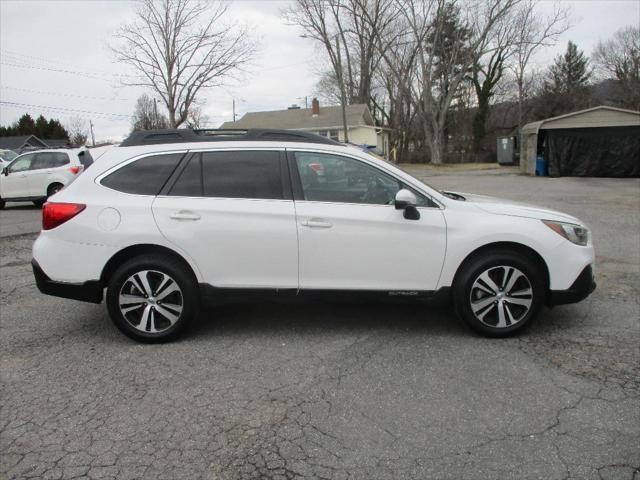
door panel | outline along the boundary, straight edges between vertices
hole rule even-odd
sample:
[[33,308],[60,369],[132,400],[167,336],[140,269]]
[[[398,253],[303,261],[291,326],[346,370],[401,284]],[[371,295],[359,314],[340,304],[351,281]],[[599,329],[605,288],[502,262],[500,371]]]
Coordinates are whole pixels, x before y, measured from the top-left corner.
[[40,152],[35,154],[35,158],[28,176],[30,196],[45,196],[49,185],[69,168],[70,159],[67,153],[59,152],[46,152]]
[[300,266],[300,289],[317,289],[394,290],[435,290],[444,260],[446,241],[446,228],[441,209],[435,208],[418,208],[422,217],[418,220],[408,220],[403,217],[403,212],[390,205],[368,205],[297,201],[296,208],[298,221]]
[[30,196],[28,177],[30,168],[35,155],[33,154],[28,154],[19,157],[7,167],[9,174],[6,176],[2,175],[2,190],[1,195],[5,198],[18,198]]
[[261,288],[297,288],[297,244],[294,205],[292,200],[266,200],[211,198],[167,197],[157,197],[153,204],[154,217],[162,233],[168,240],[182,248],[195,260],[206,282],[216,287]]
[[157,197],[152,207],[158,226],[165,237],[185,250],[196,262],[206,282],[216,287],[251,288],[298,288],[298,249],[294,202],[286,192],[289,186],[284,184],[286,167],[285,158],[277,151],[217,151],[194,154],[186,163],[173,184],[167,188],[166,195]]
[[294,172],[295,190],[302,199],[296,198],[296,208],[299,243],[299,280],[301,289],[406,290],[435,290],[444,260],[446,241],[446,224],[441,210],[428,198],[416,191],[419,220],[405,220],[403,210],[397,210],[393,204],[397,191],[408,186],[390,174],[368,163],[349,157],[324,153],[304,152],[293,152],[290,165]]

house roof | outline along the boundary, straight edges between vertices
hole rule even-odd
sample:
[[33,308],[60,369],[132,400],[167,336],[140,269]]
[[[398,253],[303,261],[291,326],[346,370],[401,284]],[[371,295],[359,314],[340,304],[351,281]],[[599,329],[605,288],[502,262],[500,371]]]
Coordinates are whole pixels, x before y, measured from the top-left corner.
[[66,139],[47,139],[46,142],[49,147],[63,147],[71,145],[70,141]]
[[[319,115],[315,117],[312,115],[311,108],[255,112],[249,112],[236,122],[226,122],[221,125],[220,129],[243,128],[285,129],[312,130],[331,128],[341,128],[343,124],[341,106],[320,106]],[[363,125],[374,126],[373,119],[366,104],[354,104],[346,106],[347,125],[351,127]]]
[[598,106],[595,107],[558,116],[527,124],[522,129],[522,134],[534,134],[541,130],[552,129],[612,127],[625,126],[640,126],[640,112],[607,106]]
[[25,135],[21,136],[16,136],[0,137],[0,148],[3,149],[18,150],[26,144],[38,147],[46,147],[47,145],[45,142],[34,135]]

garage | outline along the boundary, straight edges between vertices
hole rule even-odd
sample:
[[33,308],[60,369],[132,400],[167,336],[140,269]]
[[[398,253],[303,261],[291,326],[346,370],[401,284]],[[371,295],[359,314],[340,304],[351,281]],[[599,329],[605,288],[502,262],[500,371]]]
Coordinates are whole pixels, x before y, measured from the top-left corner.
[[532,175],[595,177],[640,177],[640,112],[605,106],[600,106],[527,124],[522,129],[521,171]]

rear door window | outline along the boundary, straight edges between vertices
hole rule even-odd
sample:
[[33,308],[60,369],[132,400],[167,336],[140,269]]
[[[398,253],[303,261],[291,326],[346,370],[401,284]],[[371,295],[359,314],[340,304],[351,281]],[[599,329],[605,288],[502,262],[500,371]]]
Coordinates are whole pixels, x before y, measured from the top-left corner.
[[192,158],[170,191],[170,195],[228,198],[267,199],[284,199],[280,155],[278,151],[221,151],[219,152],[205,152]]
[[144,195],[157,195],[177,166],[184,153],[176,153],[174,154],[164,154],[148,156],[132,162],[124,166],[110,174],[101,181],[102,185],[115,190],[125,193]]
[[33,170],[49,168],[56,168],[61,167],[68,164],[70,160],[67,154],[62,152],[44,152],[35,154],[35,160],[33,161],[31,169]]

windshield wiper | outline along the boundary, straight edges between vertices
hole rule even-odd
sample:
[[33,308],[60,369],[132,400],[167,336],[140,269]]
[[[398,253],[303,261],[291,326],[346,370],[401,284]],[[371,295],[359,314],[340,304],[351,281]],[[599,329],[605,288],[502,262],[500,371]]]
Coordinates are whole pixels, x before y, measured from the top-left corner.
[[447,191],[441,191],[442,194],[452,199],[460,201],[466,201],[466,198],[463,196],[459,194],[453,192]]

